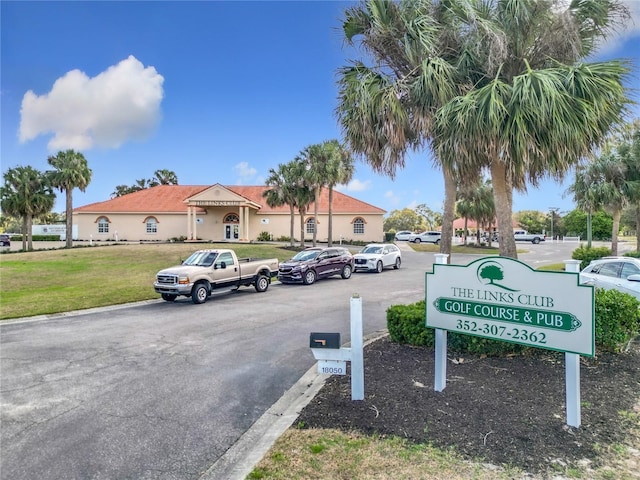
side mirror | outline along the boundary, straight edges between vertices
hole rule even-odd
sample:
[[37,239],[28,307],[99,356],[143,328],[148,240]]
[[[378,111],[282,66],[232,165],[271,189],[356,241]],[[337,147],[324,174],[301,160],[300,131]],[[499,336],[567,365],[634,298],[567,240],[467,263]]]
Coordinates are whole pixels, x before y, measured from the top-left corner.
[[631,274],[633,275],[629,275],[627,278],[628,281],[640,282],[640,274]]

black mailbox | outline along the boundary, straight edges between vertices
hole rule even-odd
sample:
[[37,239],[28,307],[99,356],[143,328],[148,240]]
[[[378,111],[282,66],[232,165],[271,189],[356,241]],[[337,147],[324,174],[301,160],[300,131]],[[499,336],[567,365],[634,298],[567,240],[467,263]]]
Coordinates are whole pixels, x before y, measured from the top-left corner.
[[310,335],[310,348],[317,348],[336,349],[340,349],[340,333],[324,333],[312,332]]

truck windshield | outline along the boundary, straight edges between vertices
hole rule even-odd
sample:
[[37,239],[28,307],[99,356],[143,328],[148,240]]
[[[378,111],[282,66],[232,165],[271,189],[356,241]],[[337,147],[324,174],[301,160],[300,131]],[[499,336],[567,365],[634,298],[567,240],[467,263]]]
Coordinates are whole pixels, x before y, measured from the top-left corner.
[[187,258],[182,264],[190,266],[211,266],[213,263],[218,253],[210,252],[195,252]]

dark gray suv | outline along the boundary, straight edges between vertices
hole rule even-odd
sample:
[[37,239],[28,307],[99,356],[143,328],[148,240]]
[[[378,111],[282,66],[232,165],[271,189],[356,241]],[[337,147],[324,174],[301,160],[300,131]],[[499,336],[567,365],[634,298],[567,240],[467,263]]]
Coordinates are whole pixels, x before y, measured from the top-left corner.
[[278,280],[284,283],[302,283],[306,285],[312,284],[318,279],[325,278],[330,276],[339,275],[344,279],[350,278],[354,268],[354,258],[347,248],[339,247],[312,247],[304,250],[295,255],[293,258],[279,265]]

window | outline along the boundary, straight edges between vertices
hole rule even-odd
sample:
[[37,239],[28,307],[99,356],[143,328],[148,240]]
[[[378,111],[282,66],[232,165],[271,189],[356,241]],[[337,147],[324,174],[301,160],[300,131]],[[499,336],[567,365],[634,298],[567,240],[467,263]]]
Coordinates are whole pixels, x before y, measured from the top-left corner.
[[640,268],[639,268],[635,265],[631,263],[625,262],[623,264],[621,276],[624,280],[625,279],[629,276],[635,274],[640,274]]
[[227,267],[228,267],[234,264],[233,256],[228,252],[224,252],[226,253],[222,253],[218,258],[216,264],[221,265],[223,261]]
[[600,275],[612,277],[618,277],[618,273],[620,269],[620,263],[618,262],[614,262],[610,263],[604,263],[598,272]]
[[364,234],[365,230],[364,225],[365,227],[365,221],[361,218],[356,218],[353,223],[353,233],[356,234]]
[[97,222],[98,226],[98,233],[104,234],[109,233],[109,222],[107,218],[105,217],[100,217]]
[[313,218],[309,218],[306,222],[306,233],[309,234],[313,234],[315,231],[315,219]]
[[231,214],[227,214],[224,218],[223,223],[239,223],[239,217],[238,215],[234,213],[229,213]]
[[156,234],[157,232],[157,223],[158,223],[155,217],[148,217],[146,220],[146,233],[149,234]]

